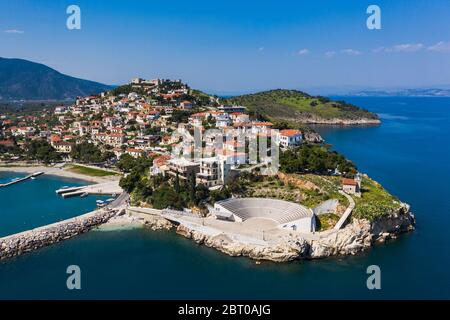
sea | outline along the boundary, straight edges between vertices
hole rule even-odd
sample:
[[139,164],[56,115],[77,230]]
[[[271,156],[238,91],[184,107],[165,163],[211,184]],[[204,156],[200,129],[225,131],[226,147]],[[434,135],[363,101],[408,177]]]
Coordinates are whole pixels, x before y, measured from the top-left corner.
[[[247,258],[231,257],[167,231],[151,231],[143,228],[125,229],[99,229],[9,260],[0,262],[0,299],[450,299],[450,161],[450,98],[382,97],[332,97],[352,103],[379,114],[382,124],[378,126],[354,127],[316,127],[329,144],[355,163],[360,171],[368,174],[401,200],[410,204],[417,220],[417,230],[357,255],[310,261],[298,261],[282,264],[267,262],[259,264]],[[94,209],[96,197],[61,199],[53,191],[64,185],[78,185],[80,181],[42,176],[0,190],[0,236],[67,218]],[[81,269],[81,290],[67,289],[67,267],[75,264]],[[378,265],[380,272],[380,289],[368,289],[368,267]],[[0,181],[7,181],[19,175],[10,173],[0,173]]]

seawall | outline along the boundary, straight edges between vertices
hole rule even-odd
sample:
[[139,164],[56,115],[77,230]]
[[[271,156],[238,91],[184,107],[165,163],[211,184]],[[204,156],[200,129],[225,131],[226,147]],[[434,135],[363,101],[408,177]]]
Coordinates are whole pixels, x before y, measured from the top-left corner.
[[104,223],[117,214],[118,210],[106,209],[101,209],[86,214],[41,227],[0,238],[0,260],[6,259],[26,253],[37,249],[72,237],[86,232],[94,227]]

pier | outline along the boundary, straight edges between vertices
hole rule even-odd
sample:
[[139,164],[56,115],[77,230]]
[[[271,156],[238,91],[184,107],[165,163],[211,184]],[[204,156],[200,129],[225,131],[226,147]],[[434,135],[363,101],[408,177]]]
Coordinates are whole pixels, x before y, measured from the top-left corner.
[[55,192],[60,195],[64,198],[74,197],[76,196],[80,196],[84,194],[93,195],[117,195],[122,193],[123,191],[119,185],[119,181],[113,181],[97,184],[85,186],[74,187],[59,189]]
[[41,175],[45,173],[43,172],[37,172],[30,174],[25,177],[16,179],[10,182],[2,184],[0,184],[0,187],[5,187],[16,184],[20,182],[25,181],[27,180]]

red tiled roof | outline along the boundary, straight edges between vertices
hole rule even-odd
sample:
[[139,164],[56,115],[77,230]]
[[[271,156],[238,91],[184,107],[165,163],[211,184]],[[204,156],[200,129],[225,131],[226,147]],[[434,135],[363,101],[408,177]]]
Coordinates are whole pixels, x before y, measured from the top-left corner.
[[281,130],[280,133],[281,135],[290,137],[293,136],[301,134],[302,133],[298,130],[292,129],[283,129],[285,130]]
[[342,184],[345,185],[357,186],[358,185],[357,181],[353,179],[343,178],[342,180]]

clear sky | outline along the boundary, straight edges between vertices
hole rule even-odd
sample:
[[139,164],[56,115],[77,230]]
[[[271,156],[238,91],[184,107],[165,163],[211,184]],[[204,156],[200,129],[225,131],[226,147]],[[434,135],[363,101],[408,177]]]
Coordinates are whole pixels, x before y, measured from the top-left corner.
[[[137,76],[148,78],[181,78],[193,87],[216,93],[233,93],[275,88],[294,88],[299,89],[355,86],[368,87],[406,87],[450,84],[450,0],[335,1],[331,0],[295,1],[232,0],[198,1],[129,0],[125,1],[75,0],[0,0],[0,56],[22,58],[46,64],[66,74],[110,84],[122,84]],[[369,30],[366,26],[366,8],[374,3],[381,8],[382,30]],[[66,26],[66,8],[73,3],[81,8],[81,30],[68,30]]]

